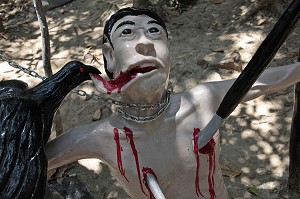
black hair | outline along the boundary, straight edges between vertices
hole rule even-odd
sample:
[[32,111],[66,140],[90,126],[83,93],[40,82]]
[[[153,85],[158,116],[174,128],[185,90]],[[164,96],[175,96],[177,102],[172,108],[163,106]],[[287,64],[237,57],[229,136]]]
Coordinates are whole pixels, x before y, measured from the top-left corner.
[[[129,7],[121,9],[111,16],[109,20],[106,23],[104,27],[104,31],[102,43],[110,42],[111,46],[113,47],[110,36],[111,36],[111,32],[112,28],[117,21],[126,16],[131,16],[146,15],[156,20],[159,25],[163,27],[163,28],[166,32],[168,38],[168,36],[167,29],[165,23],[161,17],[159,15],[152,11],[148,9],[140,9],[132,7]],[[107,68],[107,62],[103,54],[104,63],[104,67],[108,77],[111,79],[113,78],[113,73],[109,72]]]

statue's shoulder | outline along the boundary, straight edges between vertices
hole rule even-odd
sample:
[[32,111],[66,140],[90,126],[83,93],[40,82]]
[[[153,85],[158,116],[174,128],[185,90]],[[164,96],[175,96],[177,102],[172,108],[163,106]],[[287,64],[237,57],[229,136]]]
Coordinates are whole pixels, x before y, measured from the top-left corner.
[[203,82],[205,83],[201,83],[189,89],[185,92],[184,91],[183,95],[188,95],[197,99],[207,99],[207,97],[211,97],[215,95],[215,92],[219,91],[217,90],[218,86],[217,87],[218,82]]

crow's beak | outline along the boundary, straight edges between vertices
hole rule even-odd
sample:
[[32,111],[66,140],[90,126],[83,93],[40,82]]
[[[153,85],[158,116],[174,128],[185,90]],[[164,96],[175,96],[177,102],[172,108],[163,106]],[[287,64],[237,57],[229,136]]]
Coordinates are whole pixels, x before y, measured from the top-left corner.
[[84,67],[86,72],[90,74],[101,74],[101,73],[96,67],[88,65],[84,65],[86,66]]

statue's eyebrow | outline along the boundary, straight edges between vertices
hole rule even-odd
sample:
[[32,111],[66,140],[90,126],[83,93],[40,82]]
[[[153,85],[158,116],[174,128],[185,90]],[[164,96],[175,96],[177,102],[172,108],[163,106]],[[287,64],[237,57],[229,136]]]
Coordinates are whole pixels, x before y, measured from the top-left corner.
[[[125,25],[134,25],[136,24],[132,21],[124,21],[122,22],[117,26],[115,30],[116,30],[121,27]],[[163,27],[162,24],[155,20],[151,20],[146,23],[148,24],[156,24]]]
[[122,26],[127,25],[134,25],[136,24],[132,21],[124,21],[122,22],[117,26],[115,30],[116,30]]
[[150,22],[149,20],[147,24],[156,24],[163,27],[162,24],[155,20],[151,20]]

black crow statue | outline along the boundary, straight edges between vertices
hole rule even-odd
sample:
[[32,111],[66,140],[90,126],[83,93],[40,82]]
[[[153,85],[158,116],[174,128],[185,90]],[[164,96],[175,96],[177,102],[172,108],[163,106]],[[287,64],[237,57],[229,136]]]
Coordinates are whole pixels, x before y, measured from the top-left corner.
[[90,79],[90,74],[100,74],[99,70],[91,66],[89,66],[77,61],[67,63],[60,71],[29,90],[27,84],[21,81],[15,80],[9,80],[0,82],[0,199],[44,199],[47,185],[47,159],[44,152],[44,146],[47,142],[51,133],[53,117],[61,102],[70,91],[84,81]]

